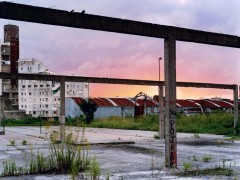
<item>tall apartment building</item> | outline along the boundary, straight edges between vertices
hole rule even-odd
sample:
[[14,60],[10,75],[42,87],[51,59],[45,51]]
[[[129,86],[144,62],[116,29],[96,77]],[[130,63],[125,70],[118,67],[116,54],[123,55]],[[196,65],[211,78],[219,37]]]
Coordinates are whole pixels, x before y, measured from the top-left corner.
[[[1,71],[4,72],[9,72],[16,73],[18,72],[17,67],[18,67],[19,51],[19,26],[9,24],[4,26],[4,41],[1,45]],[[4,109],[7,110],[17,110],[18,108],[18,87],[17,80],[15,79],[10,80],[6,79],[4,79],[1,84],[2,88],[2,94],[4,98],[5,105]]]
[[[47,81],[25,80],[18,80],[19,104],[19,110],[25,110],[26,114],[30,114],[35,117],[52,117],[59,116],[60,112],[60,83],[53,81]],[[26,59],[19,59],[18,64],[18,73],[41,74],[53,74],[48,71],[46,67],[38,60],[33,58]],[[87,98],[89,94],[89,83],[69,82],[65,82],[65,97],[78,97]]]

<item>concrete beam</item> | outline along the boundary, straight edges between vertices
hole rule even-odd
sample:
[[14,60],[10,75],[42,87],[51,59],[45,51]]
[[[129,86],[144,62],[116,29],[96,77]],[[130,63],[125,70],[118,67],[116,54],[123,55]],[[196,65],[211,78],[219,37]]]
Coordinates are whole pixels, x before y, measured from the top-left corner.
[[[0,79],[8,79],[29,80],[38,80],[51,81],[55,81],[59,82],[64,78],[66,82],[87,82],[91,83],[108,84],[125,84],[134,85],[155,86],[165,86],[165,82],[163,81],[142,80],[131,79],[127,79],[107,78],[94,77],[74,76],[54,75],[31,74],[27,74],[19,73],[18,74],[12,73],[6,73],[0,72]],[[186,87],[203,88],[207,88],[226,89],[235,89],[235,85],[224,84],[204,83],[184,82],[176,82],[177,87]]]
[[240,47],[240,38],[237,36],[217,33],[195,30],[171,26],[160,25],[149,23],[135,21],[123,19],[107,17],[95,15],[86,14],[74,12],[73,13],[66,11],[40,7],[26,5],[7,2],[0,2],[0,18],[7,19],[23,21],[46,24],[70,27],[96,30],[112,32],[144,36],[159,38],[166,38],[169,36],[169,32],[173,32],[175,35],[175,39],[181,41],[200,43],[222,46],[238,48]]

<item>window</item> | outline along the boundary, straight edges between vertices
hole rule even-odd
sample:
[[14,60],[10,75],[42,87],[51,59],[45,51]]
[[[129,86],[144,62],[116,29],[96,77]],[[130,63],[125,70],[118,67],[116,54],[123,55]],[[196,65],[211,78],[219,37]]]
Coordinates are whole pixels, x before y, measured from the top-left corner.
[[48,84],[46,84],[46,87],[50,87],[50,85]]
[[25,85],[22,85],[22,88],[25,88]]
[[48,108],[48,104],[46,104],[45,107]]
[[40,87],[44,87],[41,83]]
[[30,97],[31,96],[31,92],[29,92]]
[[31,88],[31,85],[28,85],[28,88]]
[[33,114],[36,114],[36,111],[33,111]]
[[37,86],[38,85],[34,85],[35,89]]

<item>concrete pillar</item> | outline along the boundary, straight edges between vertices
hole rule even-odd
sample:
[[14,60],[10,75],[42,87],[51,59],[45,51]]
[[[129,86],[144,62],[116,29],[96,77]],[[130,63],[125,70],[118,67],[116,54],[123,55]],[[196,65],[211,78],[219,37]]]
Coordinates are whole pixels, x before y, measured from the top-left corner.
[[146,95],[144,95],[144,114],[146,117],[147,113],[147,106],[146,102],[147,100]]
[[4,117],[4,97],[2,96],[0,96],[0,119],[2,120]]
[[164,119],[164,105],[163,90],[163,86],[159,86],[159,131],[160,139],[164,139],[165,138],[164,133],[165,135],[164,130],[165,129],[164,126],[165,126]]
[[60,83],[60,137],[61,143],[63,143],[65,139],[65,81],[63,78]]
[[234,135],[236,132],[236,127],[238,120],[238,87],[237,84],[234,90]]
[[165,166],[168,168],[176,168],[177,166],[177,148],[176,127],[176,41],[174,37],[172,36],[168,36],[170,37],[164,39],[164,59],[165,67],[164,65],[165,79]]

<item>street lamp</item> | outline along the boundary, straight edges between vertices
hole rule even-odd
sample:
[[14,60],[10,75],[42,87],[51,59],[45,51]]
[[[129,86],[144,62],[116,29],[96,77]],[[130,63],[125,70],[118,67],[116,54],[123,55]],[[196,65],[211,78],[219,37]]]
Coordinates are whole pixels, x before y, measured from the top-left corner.
[[162,57],[160,57],[159,60],[159,82],[160,80],[160,62],[162,59]]
[[163,111],[164,107],[163,92],[163,87],[160,83],[161,78],[160,75],[160,61],[162,60],[161,56],[158,60],[159,60],[159,84],[158,88],[159,92],[159,131],[160,139],[164,139],[164,109]]

